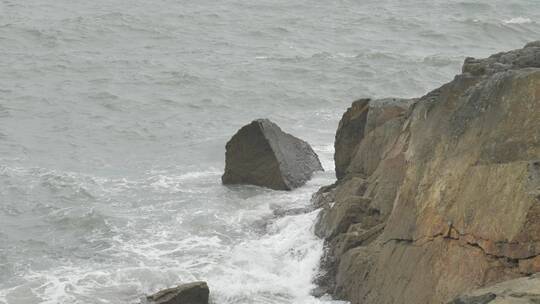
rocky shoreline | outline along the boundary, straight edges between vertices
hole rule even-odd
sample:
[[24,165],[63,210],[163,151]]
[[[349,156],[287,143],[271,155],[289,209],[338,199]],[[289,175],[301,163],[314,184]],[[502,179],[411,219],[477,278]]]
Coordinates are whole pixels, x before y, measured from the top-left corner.
[[[527,44],[523,49],[497,54],[485,59],[466,58],[461,75],[419,99],[357,99],[343,115],[335,136],[335,167],[337,182],[320,189],[312,198],[312,209],[321,209],[315,227],[315,234],[326,242],[326,253],[321,261],[321,273],[316,279],[319,289],[312,291],[315,296],[330,294],[336,299],[349,301],[353,304],[467,304],[540,303],[540,41]],[[307,143],[285,132],[269,120],[256,120],[242,128],[227,144],[224,184],[251,184],[278,190],[291,190],[304,184],[315,171],[322,170],[318,157]],[[149,303],[170,304],[174,303],[205,304],[209,302],[209,290],[206,282],[196,282],[161,291],[144,299]],[[303,209],[284,212],[298,213],[307,212]]]
[[[540,303],[540,280],[535,273],[540,272],[540,41],[527,44],[523,49],[497,54],[485,59],[466,58],[461,74],[448,83],[418,99],[357,100],[344,114],[337,131],[335,146],[336,183],[320,189],[313,197],[313,205],[322,209],[315,227],[315,233],[326,241],[327,253],[323,259],[321,276],[317,280],[323,291],[355,304],[481,303]],[[478,293],[466,293],[504,281],[509,282]]]

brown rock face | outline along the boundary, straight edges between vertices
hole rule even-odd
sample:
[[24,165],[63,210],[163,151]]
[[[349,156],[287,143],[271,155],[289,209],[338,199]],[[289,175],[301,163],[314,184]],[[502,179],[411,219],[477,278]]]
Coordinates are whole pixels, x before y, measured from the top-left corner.
[[[404,173],[404,157],[402,151],[403,142],[398,139],[405,119],[404,115],[415,100],[398,99],[370,100],[365,111],[369,111],[364,121],[365,126],[360,128],[366,131],[360,142],[355,146],[352,161],[345,170],[346,174],[335,184],[329,187],[324,187],[314,196],[313,201],[317,207],[324,207],[315,226],[315,234],[327,240],[330,249],[322,262],[323,268],[327,271],[317,281],[325,291],[333,292],[336,286],[336,273],[343,254],[352,248],[369,245],[380,235],[384,228],[384,223],[392,208],[393,202]],[[342,122],[349,116],[345,114]]]
[[342,178],[348,173],[348,169],[351,163],[356,163],[354,159],[357,155],[360,144],[369,133],[388,121],[401,116],[407,110],[414,100],[389,98],[373,101],[366,99],[362,99],[355,101],[345,113],[340,121],[336,134],[335,143],[335,163],[336,175],[338,179]]
[[[333,187],[325,189],[326,195],[319,194],[316,198],[326,197],[317,226],[331,248],[324,265],[331,276],[322,281],[337,297],[350,300],[354,304],[419,304],[446,303],[458,295],[477,288],[540,271],[540,43],[530,43],[523,49],[494,55],[483,60],[467,59],[462,73],[449,83],[419,99],[411,101],[411,109],[378,122],[370,122],[370,114],[376,112],[369,108],[365,121],[363,137],[345,151],[353,151],[344,175]],[[352,241],[348,230],[359,226],[365,231],[383,225],[382,233],[368,242]],[[346,191],[355,194],[336,196],[339,190],[345,188],[353,177],[363,179],[364,183]]]
[[209,290],[207,284],[204,282],[195,282],[191,283],[182,285],[172,288],[161,291],[153,295],[147,297],[148,303],[155,304],[208,304],[209,298]]
[[221,181],[225,184],[250,184],[278,190],[291,190],[305,184],[312,176],[315,171],[322,171],[323,169],[317,156],[308,143],[282,131],[277,125],[266,119],[259,119],[241,128],[226,145],[226,167]]

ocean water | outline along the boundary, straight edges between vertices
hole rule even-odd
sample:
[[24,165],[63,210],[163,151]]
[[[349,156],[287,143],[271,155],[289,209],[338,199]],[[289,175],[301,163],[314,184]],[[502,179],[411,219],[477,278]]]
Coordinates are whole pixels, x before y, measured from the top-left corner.
[[[319,299],[310,296],[324,244],[312,234],[317,212],[283,215],[284,211],[309,206],[309,198],[318,187],[333,182],[333,137],[340,116],[354,99],[362,97],[417,97],[449,80],[460,70],[464,56],[482,57],[501,51],[523,47],[526,42],[540,39],[540,2],[536,0],[407,0],[267,1],[99,0],[0,0],[0,304],[58,303],[137,303],[141,296],[182,282],[208,280],[213,304],[238,303],[335,303],[327,298]],[[264,116],[278,123],[284,130],[311,142],[327,171],[316,175],[306,186],[288,193],[247,186],[225,187],[220,184],[226,142],[241,125]]]

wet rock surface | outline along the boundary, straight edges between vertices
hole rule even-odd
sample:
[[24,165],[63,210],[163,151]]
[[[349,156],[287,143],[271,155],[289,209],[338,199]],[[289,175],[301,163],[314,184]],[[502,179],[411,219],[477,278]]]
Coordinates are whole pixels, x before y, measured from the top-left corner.
[[[430,303],[447,303],[461,294],[496,283],[540,272],[540,187],[537,163],[540,159],[540,42],[533,42],[523,49],[494,55],[486,59],[466,59],[461,76],[418,99],[381,102],[366,100],[354,104],[343,117],[337,133],[348,134],[336,136],[336,172],[340,167],[337,184],[321,189],[313,198],[314,206],[322,208],[315,232],[325,239],[328,249],[322,264],[324,269],[317,283],[338,298],[350,300],[353,304]],[[466,303],[483,303],[492,297],[487,292],[456,300]]]
[[277,125],[266,119],[259,119],[241,128],[226,145],[226,167],[221,181],[225,184],[250,184],[270,188],[276,190],[291,190],[305,184],[312,176],[314,172],[323,170],[318,157],[308,143],[282,131]]
[[160,291],[153,295],[147,297],[147,303],[152,304],[208,304],[209,298],[209,290],[206,282],[195,282],[191,283],[180,285],[176,287]]

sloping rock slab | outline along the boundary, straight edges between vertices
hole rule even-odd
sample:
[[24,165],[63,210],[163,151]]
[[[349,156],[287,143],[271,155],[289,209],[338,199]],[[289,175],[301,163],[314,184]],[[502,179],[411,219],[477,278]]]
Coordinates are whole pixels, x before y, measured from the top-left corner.
[[485,288],[460,296],[447,304],[499,304],[540,303],[540,274],[507,281]]
[[148,303],[157,304],[208,304],[209,298],[209,289],[206,282],[195,282],[191,283],[185,284],[179,286],[161,291],[153,295],[147,297]]
[[240,129],[226,145],[226,163],[225,172],[222,178],[223,184],[250,184],[270,188],[276,190],[291,190],[305,184],[312,176],[315,171],[324,171],[317,156],[308,143],[282,131],[276,124],[266,119],[258,119]]

